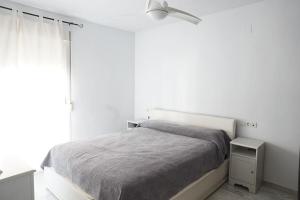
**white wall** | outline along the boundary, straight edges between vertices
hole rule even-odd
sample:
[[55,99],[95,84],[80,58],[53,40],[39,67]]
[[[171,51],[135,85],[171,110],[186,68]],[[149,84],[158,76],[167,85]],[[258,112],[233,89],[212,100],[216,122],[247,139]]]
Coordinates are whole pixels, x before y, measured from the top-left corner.
[[159,107],[168,109],[212,114],[231,117],[241,120],[248,120],[258,122],[258,129],[238,127],[238,135],[266,140],[265,180],[297,191],[298,156],[300,137],[299,130],[300,108],[299,104],[300,100],[300,14],[299,10],[300,0],[265,0],[265,1],[240,8],[204,17],[202,22],[197,27],[183,22],[168,25],[136,33],[135,48],[135,117],[145,117],[147,108]]
[[102,133],[122,130],[126,128],[126,119],[133,119],[134,101],[134,34],[132,33],[85,22],[82,30],[74,31],[72,35],[72,98],[74,102],[74,110],[72,113],[72,133],[73,139],[88,138],[94,137]]

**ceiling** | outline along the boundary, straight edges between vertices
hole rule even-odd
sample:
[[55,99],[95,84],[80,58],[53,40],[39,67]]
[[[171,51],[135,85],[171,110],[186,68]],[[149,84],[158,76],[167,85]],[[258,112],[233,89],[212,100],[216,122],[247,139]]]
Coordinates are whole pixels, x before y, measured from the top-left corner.
[[[163,21],[153,21],[144,14],[145,4],[146,0],[14,0],[14,1],[25,5],[34,7],[57,13],[87,20],[99,24],[117,28],[129,31],[137,31],[162,24],[169,23],[177,21],[177,19],[170,18]],[[262,0],[168,0],[169,5],[189,12],[200,17],[209,14],[222,11],[229,9],[239,7],[260,1]]]

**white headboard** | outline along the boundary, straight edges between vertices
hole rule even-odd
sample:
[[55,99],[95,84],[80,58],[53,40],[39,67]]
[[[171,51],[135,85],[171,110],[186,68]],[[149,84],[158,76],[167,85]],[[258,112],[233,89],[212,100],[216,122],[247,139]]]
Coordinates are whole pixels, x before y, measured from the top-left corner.
[[159,109],[152,109],[148,111],[148,115],[149,119],[158,120],[164,120],[173,122],[182,123],[190,125],[203,127],[207,128],[218,129],[226,131],[226,132],[231,139],[235,139],[236,124],[236,120],[228,118],[222,117],[212,116],[201,114],[197,114],[189,113],[174,111]]

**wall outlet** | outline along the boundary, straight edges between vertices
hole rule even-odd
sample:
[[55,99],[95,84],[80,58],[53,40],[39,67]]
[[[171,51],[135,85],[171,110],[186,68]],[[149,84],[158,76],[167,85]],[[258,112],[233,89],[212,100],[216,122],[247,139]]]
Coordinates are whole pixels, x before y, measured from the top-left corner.
[[257,128],[258,127],[258,123],[257,122],[245,121],[238,121],[238,126],[242,127],[253,128]]
[[257,122],[251,122],[247,121],[246,123],[245,121],[245,126],[251,128],[257,128],[258,124],[257,126]]

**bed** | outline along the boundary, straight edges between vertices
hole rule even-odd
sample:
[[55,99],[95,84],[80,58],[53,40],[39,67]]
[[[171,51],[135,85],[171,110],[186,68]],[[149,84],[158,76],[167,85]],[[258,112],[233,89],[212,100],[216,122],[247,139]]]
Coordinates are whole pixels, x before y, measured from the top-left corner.
[[[77,142],[56,147],[50,151],[43,164],[47,187],[59,200],[111,200],[148,199],[197,200],[204,199],[226,181],[228,170],[228,159],[221,159],[223,145],[218,144],[219,133],[215,137],[211,137],[212,134],[204,134],[205,140],[199,139],[197,134],[189,138],[185,135],[172,134],[181,129],[170,126],[160,125],[156,131],[157,122],[151,125],[149,121],[143,127],[135,129],[131,132],[107,137],[92,141],[87,145]],[[232,139],[235,137],[235,120],[228,118],[155,109],[149,111],[149,119],[160,122],[164,120],[169,122],[180,123],[194,127],[190,130],[194,135],[200,127],[224,131],[226,135]],[[89,160],[95,160],[97,155],[101,166],[100,172],[97,166],[91,164]],[[101,186],[99,191],[92,188],[90,184]],[[73,159],[74,155],[78,156],[84,160]],[[85,151],[78,151],[82,147]],[[168,127],[166,130],[160,129]],[[215,157],[219,159],[210,159]]]

